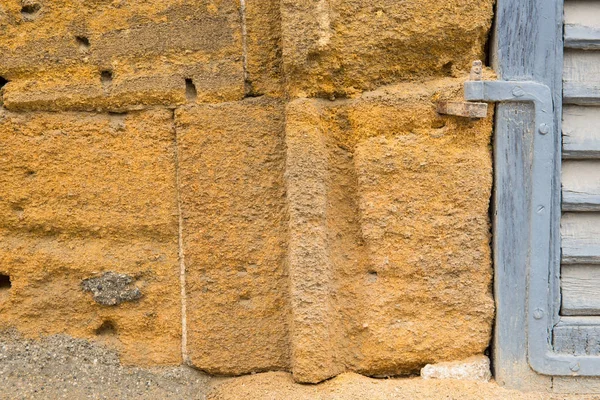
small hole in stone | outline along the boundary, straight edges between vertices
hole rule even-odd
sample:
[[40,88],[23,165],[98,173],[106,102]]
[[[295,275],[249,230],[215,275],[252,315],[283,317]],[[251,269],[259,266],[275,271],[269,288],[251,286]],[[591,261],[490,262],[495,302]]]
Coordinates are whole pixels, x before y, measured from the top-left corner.
[[5,78],[0,76],[0,89],[1,89],[8,83],[10,82]]
[[23,5],[21,9],[21,13],[26,19],[30,19],[36,15],[41,9],[41,4],[37,3],[28,3]]
[[252,301],[250,297],[248,296],[242,296],[239,298],[239,302],[240,306],[247,308],[251,308],[252,306]]
[[76,40],[80,51],[87,51],[90,47],[90,43],[88,38],[86,37],[80,36],[76,36]]
[[445,127],[446,126],[446,122],[444,119],[440,118],[439,118],[432,121],[431,126],[434,129],[441,129]]
[[442,66],[442,71],[444,75],[449,76],[453,76],[453,62],[448,62]]
[[369,271],[368,274],[367,280],[372,283],[377,281],[378,277],[378,273],[375,271]]
[[109,70],[103,70],[105,71],[101,71],[101,81],[104,87],[111,85],[113,78],[113,72]]
[[9,275],[1,274],[0,275],[0,292],[8,291],[10,289],[12,285],[11,280]]
[[108,320],[103,322],[101,326],[96,329],[95,334],[99,336],[112,336],[116,335],[117,331],[116,327],[112,321]]
[[197,98],[197,90],[193,82],[193,80],[188,78],[189,79],[185,79],[186,89],[186,97],[188,101],[195,101]]

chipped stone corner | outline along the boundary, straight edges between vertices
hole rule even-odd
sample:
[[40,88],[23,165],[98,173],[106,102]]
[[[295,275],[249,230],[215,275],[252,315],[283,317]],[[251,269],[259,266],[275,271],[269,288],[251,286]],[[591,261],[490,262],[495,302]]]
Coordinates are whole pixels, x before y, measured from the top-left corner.
[[490,359],[486,356],[482,355],[480,356],[474,356],[461,361],[448,362],[444,362],[436,364],[429,364],[421,369],[421,377],[424,379],[446,379],[487,382],[490,381],[492,377],[490,366]]
[[126,302],[130,302],[138,300],[143,296],[141,290],[133,285],[135,279],[128,275],[111,272],[107,272],[98,277],[89,278],[82,281],[81,285],[83,291],[92,293],[94,301],[105,306],[116,306]]

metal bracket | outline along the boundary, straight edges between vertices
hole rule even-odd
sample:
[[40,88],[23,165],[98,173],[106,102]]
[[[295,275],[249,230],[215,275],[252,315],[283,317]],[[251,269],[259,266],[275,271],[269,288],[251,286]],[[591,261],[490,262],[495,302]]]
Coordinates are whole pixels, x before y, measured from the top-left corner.
[[[470,102],[474,101],[493,102],[526,102],[533,103],[535,108],[535,121],[538,132],[544,135],[548,134],[554,130],[554,122],[552,92],[548,86],[535,82],[525,81],[521,82],[517,81],[492,81],[470,80],[464,83],[464,92],[465,100]],[[481,76],[471,72],[471,79]],[[474,63],[473,69],[476,69],[479,61]]]
[[[530,232],[530,247],[529,284],[527,301],[528,339],[528,358],[530,366],[538,373],[556,375],[558,369],[565,371],[563,357],[554,352],[550,341],[552,326],[548,293],[551,264],[552,193],[555,156],[554,146],[556,131],[554,125],[554,106],[551,89],[546,85],[530,81],[481,81],[477,73],[471,73],[471,80],[464,83],[464,97],[468,101],[533,103],[535,118],[535,131],[533,141],[532,180]],[[479,67],[479,62],[474,62],[473,71]],[[566,371],[573,373],[567,367]],[[568,361],[566,365],[573,364]]]
[[577,356],[555,352],[551,342],[553,323],[553,312],[549,295],[550,279],[558,261],[551,256],[551,242],[557,233],[552,231],[552,217],[561,210],[553,210],[553,189],[556,158],[555,144],[559,133],[554,121],[554,104],[552,91],[547,85],[529,81],[481,81],[480,75],[475,72],[482,65],[475,61],[470,80],[464,83],[464,93],[466,101],[533,103],[535,118],[535,129],[533,141],[530,217],[530,261],[528,275],[527,313],[528,331],[527,338],[528,360],[531,368],[537,372],[544,375],[598,376],[599,356]]
[[[445,115],[450,115],[464,117],[475,119],[483,118],[487,117],[488,106],[486,103],[464,102],[454,102],[442,101],[437,103],[437,113]],[[482,77],[482,71],[483,69],[481,61],[474,61],[472,67],[470,77],[470,81],[481,81]]]

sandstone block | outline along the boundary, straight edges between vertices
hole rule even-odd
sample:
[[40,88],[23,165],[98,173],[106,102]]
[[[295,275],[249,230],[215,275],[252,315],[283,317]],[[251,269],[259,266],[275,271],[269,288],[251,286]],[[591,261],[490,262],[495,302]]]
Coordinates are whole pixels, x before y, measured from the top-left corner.
[[299,100],[289,104],[286,111],[286,182],[289,211],[289,230],[288,263],[290,280],[292,369],[295,381],[317,383],[343,372],[343,365],[336,361],[341,345],[340,340],[343,335],[340,329],[340,322],[336,317],[333,291],[335,271],[330,255],[328,220],[330,175],[330,150],[322,127],[319,107],[314,102]]
[[363,343],[364,361],[358,369],[378,374],[413,372],[428,362],[458,359],[482,353],[489,344],[493,314],[491,287],[490,227],[487,215],[492,181],[489,142],[490,120],[475,123],[449,124],[439,128],[424,129],[420,132],[393,132],[393,136],[372,137],[356,144],[355,159],[358,177],[362,235],[368,250],[370,270],[376,277],[365,294],[372,301],[364,320],[368,327],[368,336]]
[[449,379],[462,380],[481,381],[485,382],[489,381],[492,377],[490,369],[490,361],[488,357],[484,356],[475,356],[462,361],[438,363],[440,364],[426,365],[421,371],[421,377],[424,379]]
[[78,235],[88,237],[147,237],[170,240],[177,237],[174,147],[175,138],[172,129],[172,112],[168,110],[151,111],[114,115],[99,115],[75,113],[31,113],[27,114],[4,112],[0,113],[0,134],[3,142],[0,152],[2,173],[0,183],[4,189],[0,205],[0,226],[15,231],[39,232],[45,235]]
[[[0,184],[4,189],[0,198],[0,272],[10,276],[11,282],[8,298],[0,302],[0,328],[14,327],[29,337],[61,333],[105,342],[119,349],[123,363],[140,365],[177,364],[181,361],[181,328],[179,270],[177,255],[177,208],[174,137],[171,112],[166,109],[112,116],[71,113],[56,114],[48,113],[13,114],[5,111],[0,114]],[[82,287],[83,281],[100,277],[110,270],[131,278],[131,290],[142,292],[140,298],[110,307],[98,303]]]
[[0,22],[0,75],[11,82],[4,88],[5,106],[12,110],[113,110],[132,109],[150,105],[181,104],[186,103],[186,80],[196,88],[195,96],[187,101],[214,102],[241,99],[244,95],[244,77],[241,24],[237,2],[204,0],[168,1],[157,0],[131,3],[97,2],[83,3],[71,0],[45,2],[33,0],[38,10],[32,13],[24,12],[21,1],[11,0],[3,7],[5,16]]
[[368,93],[353,101],[297,100],[288,105],[286,121],[288,203],[290,210],[290,241],[288,266],[290,271],[292,322],[291,326],[292,370],[297,381],[312,382],[341,369],[372,375],[395,375],[416,372],[431,360],[442,361],[460,359],[482,353],[489,344],[493,314],[489,226],[487,213],[491,188],[490,119],[474,122],[438,115],[435,110],[436,100],[459,98],[462,79],[442,79],[419,84],[404,84]]
[[265,97],[232,103],[191,106],[178,109],[176,115],[179,150],[182,212],[187,289],[188,348],[191,364],[203,370],[217,374],[240,374],[264,370],[289,368],[288,333],[288,282],[284,265],[287,242],[284,173],[284,105],[280,102]]
[[282,53],[280,0],[245,0],[245,18],[247,38],[246,54],[247,58],[247,91],[253,95],[267,94],[271,96],[283,96],[283,76],[281,55]]
[[493,13],[494,0],[452,0],[441,2],[433,0],[409,0],[405,1],[387,0],[282,0],[282,9],[283,60],[289,91],[292,96],[347,97],[388,84],[422,77],[426,78],[452,76],[458,71],[468,69],[472,60],[482,58],[485,44]]

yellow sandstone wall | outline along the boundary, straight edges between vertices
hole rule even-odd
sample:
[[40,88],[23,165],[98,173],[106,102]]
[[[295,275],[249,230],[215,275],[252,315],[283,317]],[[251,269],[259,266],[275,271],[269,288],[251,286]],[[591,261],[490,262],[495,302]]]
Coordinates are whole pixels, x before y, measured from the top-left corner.
[[270,370],[290,370],[298,382],[318,382],[347,370],[370,375],[412,374],[426,363],[462,359],[484,352],[490,341],[492,318],[489,200],[492,186],[491,117],[477,121],[436,114],[436,101],[458,99],[472,60],[482,58],[493,13],[493,0],[244,0],[90,0],[4,0],[0,6],[0,74],[2,78],[0,126],[0,279],[0,329],[14,328],[31,337],[60,333],[100,341],[117,348],[125,365],[171,365],[183,362],[210,373],[233,375]]

